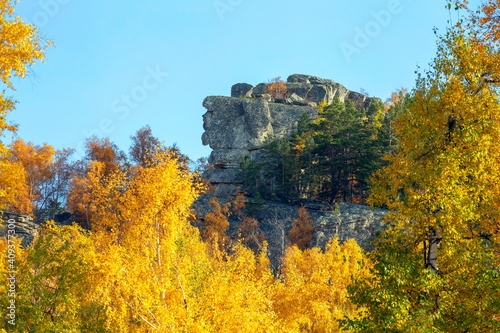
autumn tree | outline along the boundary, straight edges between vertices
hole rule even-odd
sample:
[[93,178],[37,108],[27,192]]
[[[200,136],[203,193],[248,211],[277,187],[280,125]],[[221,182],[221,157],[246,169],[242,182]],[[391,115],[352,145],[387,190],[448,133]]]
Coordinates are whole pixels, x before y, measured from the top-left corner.
[[[17,128],[16,126],[7,123],[5,119],[10,111],[14,110],[15,106],[15,102],[5,97],[4,94],[0,94],[0,137],[4,136],[6,131],[15,132]],[[0,152],[2,156],[6,154],[7,149],[4,144],[0,140]]]
[[115,261],[118,266],[111,265],[107,270],[107,278],[116,286],[110,289],[103,284],[101,293],[104,298],[110,301],[106,303],[117,324],[123,331],[136,331],[141,327],[164,329],[165,327],[182,325],[189,317],[185,307],[189,293],[188,286],[184,276],[184,267],[201,253],[206,253],[201,245],[196,245],[198,235],[188,222],[191,206],[199,190],[198,184],[192,182],[192,175],[178,166],[178,160],[167,152],[159,152],[155,158],[158,162],[155,166],[136,170],[130,177],[119,170],[107,175],[106,181],[102,181],[106,166],[101,162],[94,162],[87,181],[89,200],[90,223],[95,233],[95,240],[102,252],[104,261]]
[[[101,138],[93,137],[87,140],[86,147],[86,155],[74,168],[73,176],[70,185],[67,202],[68,208],[74,215],[76,221],[86,228],[91,228],[91,202],[93,199],[90,181],[100,182],[104,185],[115,180],[118,174],[124,172],[126,159],[125,154],[113,143],[107,138],[99,139]],[[90,175],[99,178],[91,180]],[[98,172],[93,171],[98,170]]]
[[8,185],[10,176],[10,209],[24,213],[30,214],[34,212],[38,216],[41,211],[51,212],[51,214],[55,214],[59,212],[64,208],[66,201],[68,187],[74,167],[74,163],[70,160],[73,150],[69,149],[64,149],[60,151],[56,151],[49,144],[37,145],[18,138],[8,145],[8,156],[4,157],[4,163],[1,183]]
[[358,318],[363,318],[362,309],[357,308],[349,299],[348,288],[356,278],[367,277],[371,275],[369,270],[371,265],[364,254],[362,249],[352,239],[340,245],[336,237],[335,238],[328,243],[324,252],[317,248],[307,249],[303,251],[296,246],[292,246],[287,249],[280,272],[282,282],[276,286],[273,298],[275,309],[284,331],[289,332],[342,332],[338,322],[346,315]]
[[153,162],[152,158],[158,150],[162,150],[162,144],[159,139],[152,135],[152,130],[148,124],[137,131],[135,135],[131,137],[132,141],[129,152],[131,159],[131,161],[141,165],[149,165]]
[[204,241],[214,244],[218,250],[223,250],[228,244],[229,237],[226,233],[230,225],[228,218],[231,214],[230,208],[232,207],[230,202],[221,205],[219,201],[215,196],[207,203],[212,207],[212,211],[207,213],[204,217],[201,229],[201,235]]
[[9,332],[50,331],[103,332],[104,322],[106,310],[101,304],[99,299],[93,297],[92,278],[96,262],[96,255],[94,246],[88,234],[76,226],[56,226],[51,222],[39,229],[39,233],[29,248],[20,250],[17,260],[18,269],[16,277],[17,285],[16,308],[16,325],[4,324]]
[[242,243],[247,247],[255,252],[257,252],[261,250],[263,246],[265,239],[264,235],[260,230],[260,224],[258,220],[252,217],[245,216],[242,221],[240,226],[238,230],[239,237],[242,239]]
[[30,193],[30,188],[28,185],[28,176],[26,170],[20,162],[12,162],[8,157],[0,158],[0,209],[7,209],[15,212],[33,215],[33,203],[34,197]]
[[286,98],[288,93],[288,89],[285,83],[281,78],[282,77],[277,77],[273,79],[272,78],[271,82],[266,88],[264,92],[271,95],[272,96],[277,99],[282,99]]
[[475,11],[471,10],[468,6],[468,2],[463,0],[455,1],[459,7],[463,8],[468,11],[471,16],[471,23],[475,25],[480,33],[482,33],[484,38],[494,43],[498,43],[500,40],[500,14],[497,9],[500,8],[500,2],[497,0],[488,0],[483,3],[479,11]]
[[113,143],[107,138],[99,138],[94,136],[86,140],[86,155],[84,158],[84,162],[98,162],[103,163],[104,167],[104,176],[105,176],[123,168],[126,161],[126,157],[124,153]]
[[30,196],[33,197],[37,206],[42,206],[45,200],[42,196],[42,184],[46,183],[53,176],[52,165],[55,153],[53,147],[45,143],[42,146],[36,145],[31,142],[26,142],[20,138],[18,138],[9,145],[10,159],[13,163],[20,163],[26,171],[28,188]]
[[[15,15],[14,1],[10,0],[5,0],[0,2],[0,38],[2,42],[0,56],[0,78],[5,85],[10,89],[14,89],[11,79],[14,77],[24,78],[30,66],[34,64],[37,60],[43,60],[46,48],[51,45],[50,41],[44,41],[42,37],[38,34],[37,28],[33,25],[23,22],[21,18]],[[0,170],[2,170],[0,180],[0,208],[8,208],[14,206],[18,206],[19,200],[28,200],[26,197],[25,189],[16,187],[15,182],[19,181],[19,184],[24,184],[20,175],[20,165],[12,165],[9,160],[4,158],[7,153],[5,145],[0,141]],[[5,96],[5,93],[0,93],[0,137],[5,135],[5,131],[16,131],[16,126],[6,123],[6,115],[15,108],[15,101]],[[5,174],[9,172],[13,172],[13,174]],[[26,199],[19,199],[23,197]]]
[[54,214],[60,212],[66,208],[67,199],[70,183],[76,167],[76,163],[71,158],[75,150],[68,148],[66,148],[55,152],[53,160],[50,166],[50,177],[40,184],[38,191],[41,194],[36,202],[38,208],[49,210]]
[[[200,189],[198,184],[192,181],[193,175],[179,166],[179,160],[166,152],[154,157],[160,162],[150,167],[141,167],[128,177],[116,174],[116,185],[124,182],[128,185],[119,191],[113,191],[114,186],[92,181],[94,193],[116,193],[116,199],[110,199],[110,195],[103,195],[93,202],[97,214],[95,240],[101,254],[99,262],[103,262],[101,279],[95,282],[99,297],[103,299],[109,315],[106,327],[118,331],[146,332],[154,330],[165,332],[256,332],[268,329],[278,332],[270,298],[273,280],[265,254],[256,256],[252,251],[238,243],[233,244],[231,251],[223,256],[211,255],[215,252],[210,243],[202,242],[197,230],[190,225],[191,206]],[[214,219],[224,218],[227,214],[225,207],[214,202]],[[208,237],[219,238],[219,226],[217,222],[208,229]],[[117,208],[110,214],[107,202],[112,202]],[[110,221],[121,227],[111,228]],[[90,179],[100,179],[98,174]]]
[[298,212],[298,217],[292,221],[292,226],[289,232],[290,242],[293,245],[297,246],[300,250],[304,250],[311,247],[311,243],[314,232],[314,227],[313,222],[304,206],[301,206]]
[[[368,319],[351,321],[351,327],[360,332],[373,331],[458,332],[491,332],[500,330],[499,311],[500,293],[498,287],[499,270],[500,230],[498,226],[500,198],[500,151],[497,146],[500,136],[500,104],[499,93],[500,55],[496,26],[482,26],[475,17],[460,22],[439,39],[437,55],[429,71],[418,78],[408,109],[396,119],[396,132],[399,137],[399,150],[387,159],[390,163],[374,176],[372,203],[386,206],[393,212],[388,217],[391,227],[380,239],[373,257],[377,263],[374,279],[360,282],[353,296],[358,305],[368,307]],[[479,18],[488,19],[491,8],[482,6]]]

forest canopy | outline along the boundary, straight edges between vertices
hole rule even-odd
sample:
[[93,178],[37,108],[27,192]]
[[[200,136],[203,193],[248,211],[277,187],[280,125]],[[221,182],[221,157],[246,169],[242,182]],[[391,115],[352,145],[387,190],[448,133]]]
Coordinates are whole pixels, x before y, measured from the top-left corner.
[[[128,155],[107,138],[88,138],[85,157],[77,161],[71,159],[72,149],[56,150],[48,144],[39,145],[17,138],[9,144],[0,143],[0,208],[36,215],[39,210],[58,212],[68,208],[76,218],[74,225],[59,225],[50,220],[42,225],[32,243],[25,247],[10,231],[0,241],[0,273],[5,283],[0,284],[1,332],[437,332],[500,332],[500,138],[500,0],[487,0],[477,11],[464,1],[448,1],[449,10],[460,10],[468,15],[437,37],[437,53],[428,70],[420,73],[412,91],[397,90],[385,104],[376,101],[367,109],[356,109],[352,103],[321,103],[315,119],[303,118],[291,139],[270,138],[259,161],[245,159],[243,176],[252,196],[289,202],[311,199],[332,204],[339,201],[368,203],[390,209],[385,230],[378,235],[373,252],[365,253],[353,239],[342,243],[334,236],[323,249],[310,246],[314,225],[304,206],[298,209],[298,217],[292,221],[285,250],[278,267],[271,267],[267,242],[256,219],[243,213],[246,200],[240,193],[226,204],[213,199],[201,225],[196,220],[192,207],[195,200],[208,189],[206,183],[176,146],[170,147],[155,137],[147,126],[136,131]],[[0,1],[0,34],[4,51],[0,54],[0,79],[11,89],[13,76],[24,76],[32,62],[43,59],[47,45],[35,27],[15,16],[13,1]],[[0,94],[0,134],[17,129],[5,121],[5,116],[14,109],[15,101]],[[231,214],[240,221],[236,236],[228,233]],[[283,94],[283,86],[274,85],[272,92]]]

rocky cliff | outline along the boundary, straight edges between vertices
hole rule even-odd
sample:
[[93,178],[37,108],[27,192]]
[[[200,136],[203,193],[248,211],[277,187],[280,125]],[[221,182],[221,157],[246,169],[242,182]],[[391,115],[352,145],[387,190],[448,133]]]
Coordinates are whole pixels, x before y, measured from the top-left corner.
[[217,96],[209,96],[202,102],[207,111],[203,116],[203,126],[205,131],[202,136],[202,144],[211,146],[212,152],[208,161],[215,167],[205,175],[212,184],[223,185],[216,187],[220,190],[227,188],[228,183],[232,185],[239,183],[236,176],[244,155],[254,156],[268,137],[288,137],[296,131],[299,118],[304,114],[314,117],[317,113],[316,105],[323,100],[330,104],[336,97],[342,101],[352,100],[357,107],[367,108],[373,100],[369,97],[349,90],[340,84],[333,81],[307,75],[295,74],[288,77],[286,84],[288,92],[286,98],[278,99],[266,93],[266,89],[269,83],[262,83],[256,86],[245,83],[239,83],[234,85],[231,90],[231,97]]
[[[217,196],[222,202],[227,201],[227,194],[234,194],[242,184],[237,177],[244,154],[258,159],[258,152],[268,137],[282,138],[291,136],[297,129],[299,119],[304,113],[311,117],[317,116],[317,103],[324,101],[331,103],[336,97],[344,102],[351,99],[358,108],[368,108],[373,99],[359,93],[351,91],[337,82],[307,75],[295,74],[288,77],[286,84],[288,92],[285,98],[278,99],[265,92],[269,83],[262,83],[255,86],[245,83],[233,84],[230,97],[218,96],[209,96],[202,102],[207,111],[203,116],[203,126],[205,131],[202,136],[202,143],[213,148],[208,161],[213,165],[213,169],[206,172],[205,176],[215,189],[215,193],[208,196]],[[322,246],[336,234],[342,240],[349,238],[356,238],[358,242],[367,248],[376,231],[380,229],[380,222],[386,213],[363,205],[341,204],[336,207],[320,207],[313,205],[306,207],[315,222],[316,232],[313,245]],[[276,232],[276,219],[271,216],[279,216],[280,225],[289,227],[291,220],[296,217],[297,207],[284,204],[268,202],[257,208],[253,207],[254,214],[260,219],[262,228],[270,235]],[[207,195],[200,199],[202,210],[206,210]]]

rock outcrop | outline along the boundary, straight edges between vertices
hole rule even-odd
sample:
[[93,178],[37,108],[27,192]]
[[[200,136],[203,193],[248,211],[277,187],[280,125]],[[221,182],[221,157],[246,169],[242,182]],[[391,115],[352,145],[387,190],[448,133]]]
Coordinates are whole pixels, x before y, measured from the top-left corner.
[[[235,195],[237,189],[243,185],[238,177],[243,156],[247,155],[252,159],[258,159],[259,152],[268,137],[282,138],[291,136],[297,129],[299,119],[304,113],[311,117],[317,116],[317,103],[324,101],[331,103],[336,97],[342,101],[352,100],[358,108],[368,108],[373,99],[359,93],[350,91],[340,84],[333,81],[307,75],[295,74],[288,77],[286,84],[288,92],[286,98],[278,99],[272,97],[266,89],[270,83],[262,83],[256,86],[245,83],[234,84],[231,90],[231,97],[217,96],[208,96],[202,104],[207,110],[203,117],[204,132],[202,138],[203,144],[211,147],[212,151],[208,161],[215,167],[204,174],[216,190],[212,193],[202,196],[198,201],[196,207],[201,218],[209,209],[208,200],[215,195],[222,204],[228,201],[228,194]],[[316,203],[309,203],[305,205],[314,222],[316,233],[312,245],[322,247],[336,234],[341,241],[354,237],[362,247],[369,250],[376,231],[382,229],[381,221],[387,212],[362,205],[343,203],[333,206]],[[282,255],[284,240],[283,235],[287,234],[292,220],[297,217],[298,206],[275,202],[267,202],[248,208],[261,224],[261,228],[269,241],[271,254],[274,261]],[[233,221],[231,227],[234,233],[238,227],[238,221]]]
[[203,105],[208,111],[203,115],[205,132],[202,137],[203,145],[209,145],[213,150],[208,160],[216,168],[207,176],[212,183],[233,183],[237,181],[234,177],[235,169],[239,168],[245,154],[255,154],[264,144],[267,137],[284,137],[289,136],[296,131],[298,120],[304,112],[313,117],[318,111],[312,107],[275,103],[271,103],[262,98],[244,98],[209,96],[204,100]]
[[15,236],[22,239],[22,245],[26,246],[31,243],[33,239],[37,234],[39,225],[33,221],[33,218],[26,214],[23,214],[5,211],[0,211],[0,237],[5,237],[9,234],[8,230],[15,230],[11,235]]
[[207,110],[203,117],[204,132],[202,136],[202,144],[211,146],[212,152],[208,161],[216,168],[205,175],[211,183],[219,185],[219,189],[223,188],[228,184],[237,184],[238,180],[236,176],[244,155],[255,156],[268,137],[288,137],[296,131],[299,118],[305,113],[311,118],[317,115],[316,104],[324,100],[330,104],[336,97],[342,101],[352,100],[357,107],[368,108],[373,99],[359,93],[350,91],[340,84],[333,81],[307,75],[295,74],[288,77],[286,84],[288,91],[287,98],[280,100],[275,99],[265,91],[269,83],[262,83],[254,87],[246,83],[239,83],[234,85],[231,90],[231,97],[217,96],[209,96],[204,100],[203,105]]
[[54,211],[47,209],[35,211],[36,218],[34,220],[30,215],[6,211],[0,211],[0,238],[6,237],[9,234],[7,230],[14,230],[13,235],[22,239],[22,246],[28,246],[33,240],[38,233],[38,228],[46,222],[52,220],[59,225],[70,225],[74,222],[72,216],[69,212],[55,213]]

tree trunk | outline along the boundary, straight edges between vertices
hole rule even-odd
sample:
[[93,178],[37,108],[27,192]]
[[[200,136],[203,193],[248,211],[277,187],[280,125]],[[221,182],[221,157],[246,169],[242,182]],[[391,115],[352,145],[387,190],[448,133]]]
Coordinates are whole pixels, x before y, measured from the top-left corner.
[[429,246],[427,250],[425,266],[436,272],[438,271],[438,251],[441,239],[440,233],[437,228],[433,227],[429,227]]

